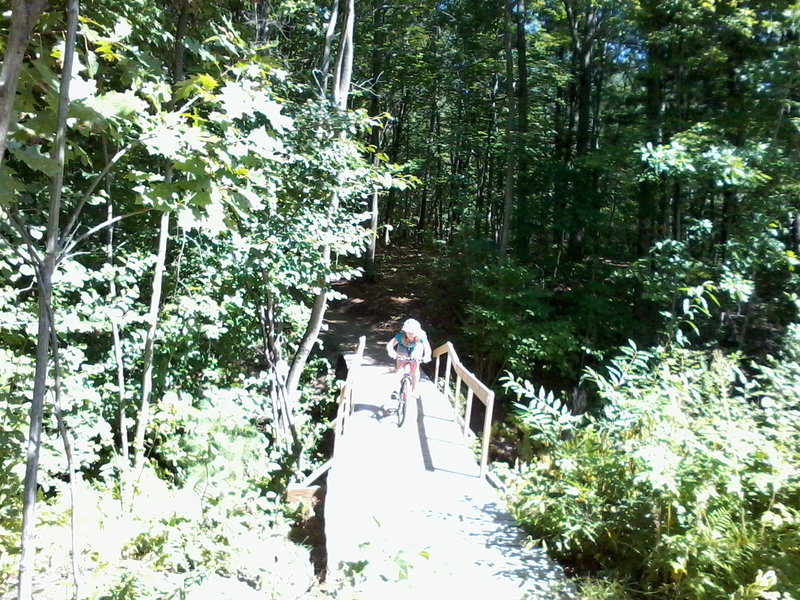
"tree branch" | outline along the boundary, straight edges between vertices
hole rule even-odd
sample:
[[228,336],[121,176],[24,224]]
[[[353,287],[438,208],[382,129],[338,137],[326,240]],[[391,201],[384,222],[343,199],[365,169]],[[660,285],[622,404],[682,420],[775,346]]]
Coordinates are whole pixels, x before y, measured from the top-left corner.
[[57,260],[57,264],[63,261],[78,244],[98,231],[124,219],[154,210],[153,208],[147,207],[121,215],[109,219],[93,227],[70,243],[68,247],[62,249],[59,253]]
[[0,233],[0,237],[5,242],[24,260],[28,260],[36,267],[40,266],[43,261],[36,250],[35,242],[28,231],[24,226],[13,210],[6,210],[6,214],[13,230],[21,237],[28,251],[27,258],[21,251],[18,245],[13,244]]
[[102,171],[95,177],[75,208],[63,232],[62,241],[62,246],[66,246],[69,242],[70,238],[74,235],[77,228],[77,221],[86,203],[99,184],[117,162],[139,142],[137,140],[125,148],[118,151],[107,163]]

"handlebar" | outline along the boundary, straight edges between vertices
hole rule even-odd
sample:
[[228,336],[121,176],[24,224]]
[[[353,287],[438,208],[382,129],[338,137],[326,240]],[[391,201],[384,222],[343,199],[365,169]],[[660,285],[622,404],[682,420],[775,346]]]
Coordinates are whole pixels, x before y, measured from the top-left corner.
[[405,362],[414,363],[421,363],[426,362],[426,359],[422,357],[404,355],[396,353],[394,359]]

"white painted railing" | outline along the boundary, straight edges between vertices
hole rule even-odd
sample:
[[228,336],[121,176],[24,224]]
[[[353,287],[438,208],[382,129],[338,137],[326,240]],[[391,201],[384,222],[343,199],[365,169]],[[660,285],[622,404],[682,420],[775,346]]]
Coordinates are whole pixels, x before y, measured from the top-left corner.
[[335,425],[335,434],[333,455],[335,459],[337,449],[340,445],[340,441],[346,430],[347,422],[352,414],[353,410],[353,386],[361,366],[363,359],[366,337],[361,335],[357,350],[348,367],[348,373],[339,395],[337,415]]
[[335,432],[332,457],[316,469],[301,482],[290,486],[289,493],[291,499],[292,494],[301,495],[306,490],[333,466],[337,451],[341,446],[341,439],[345,433],[348,421],[353,411],[353,386],[363,361],[363,355],[366,337],[362,335],[359,339],[358,348],[349,365],[347,376],[338,396],[338,402],[337,415],[334,422]]

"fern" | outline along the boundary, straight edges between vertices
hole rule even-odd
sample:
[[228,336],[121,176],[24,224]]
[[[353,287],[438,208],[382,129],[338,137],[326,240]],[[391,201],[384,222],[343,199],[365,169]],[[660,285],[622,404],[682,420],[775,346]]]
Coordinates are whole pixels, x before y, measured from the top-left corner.
[[[514,403],[514,416],[521,429],[527,434],[532,441],[540,443],[547,447],[553,445],[564,436],[566,432],[579,424],[583,419],[583,415],[574,415],[568,405],[551,391],[547,391],[542,385],[538,389],[528,380],[516,381],[510,373],[500,379],[506,389],[516,394],[518,402]],[[518,401],[524,398],[528,403]]]

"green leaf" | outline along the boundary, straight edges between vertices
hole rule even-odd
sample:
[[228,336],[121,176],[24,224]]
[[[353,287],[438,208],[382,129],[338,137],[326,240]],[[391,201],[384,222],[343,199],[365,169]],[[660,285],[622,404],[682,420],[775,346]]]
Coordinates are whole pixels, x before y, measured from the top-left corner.
[[113,91],[103,94],[89,97],[85,100],[82,103],[107,119],[137,115],[147,110],[147,104],[132,91],[129,90],[123,93]]
[[142,139],[143,144],[151,154],[163,156],[167,158],[176,159],[180,157],[182,147],[181,138],[176,130],[165,123],[156,125],[147,136]]
[[0,206],[7,206],[11,204],[15,201],[17,193],[21,186],[21,185],[13,176],[13,172],[5,164],[0,167]]
[[8,149],[14,157],[23,162],[30,168],[43,173],[49,177],[55,174],[58,169],[58,163],[49,156],[42,153],[39,145],[25,145],[10,141],[8,144]]

